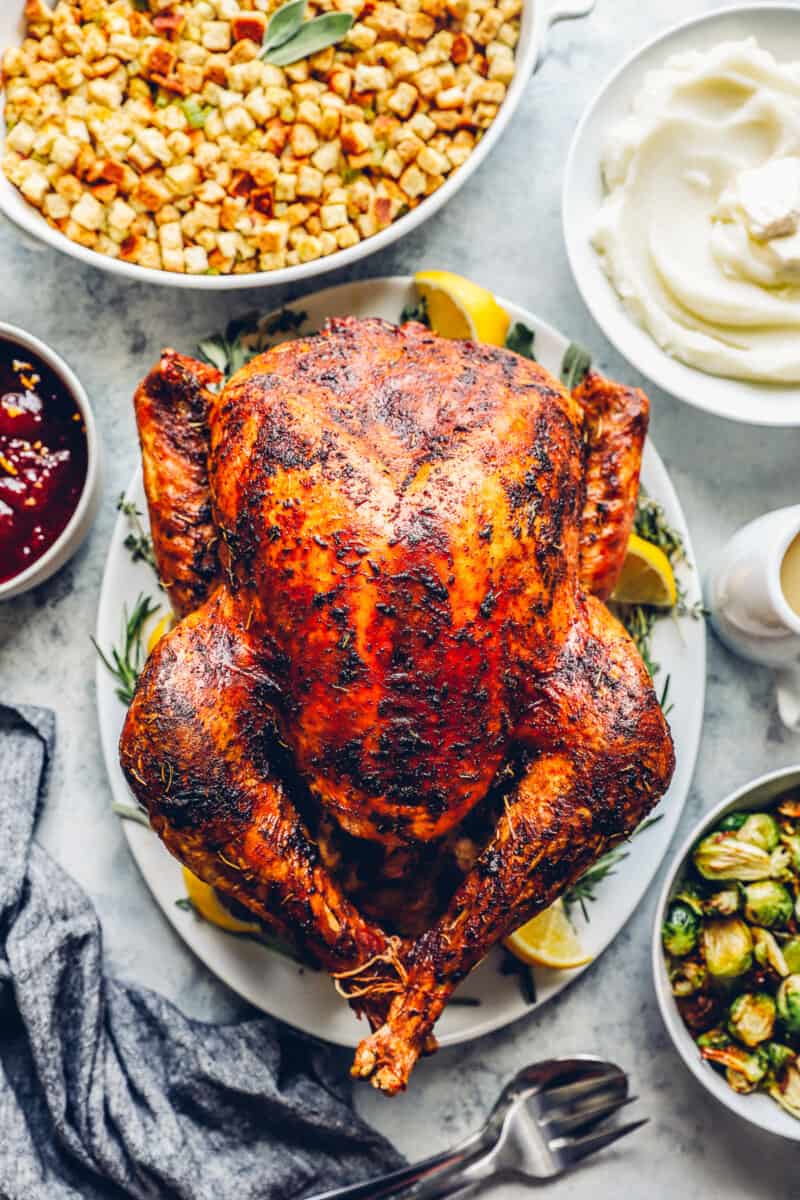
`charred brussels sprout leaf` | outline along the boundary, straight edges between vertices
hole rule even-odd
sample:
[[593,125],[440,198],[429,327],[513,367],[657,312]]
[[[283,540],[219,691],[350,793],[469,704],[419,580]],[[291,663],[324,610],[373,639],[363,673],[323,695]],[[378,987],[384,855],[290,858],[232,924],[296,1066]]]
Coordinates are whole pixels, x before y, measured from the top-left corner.
[[693,909],[684,901],[676,900],[670,905],[665,922],[662,926],[662,940],[665,950],[674,957],[684,957],[693,951],[697,945],[700,927],[700,919]]
[[738,839],[756,846],[770,853],[778,846],[780,839],[780,829],[775,819],[769,813],[750,813],[738,830]]
[[694,865],[702,877],[708,880],[731,880],[752,881],[770,878],[773,872],[773,865],[770,855],[763,848],[739,839],[739,833],[721,831],[713,833],[702,839],[695,849],[693,856]]
[[800,973],[800,937],[795,936],[784,942],[781,948],[787,971],[783,974],[796,973]]
[[781,947],[772,933],[765,929],[756,927],[752,931],[755,959],[760,966],[769,968],[782,978],[790,974],[792,970],[788,965]]

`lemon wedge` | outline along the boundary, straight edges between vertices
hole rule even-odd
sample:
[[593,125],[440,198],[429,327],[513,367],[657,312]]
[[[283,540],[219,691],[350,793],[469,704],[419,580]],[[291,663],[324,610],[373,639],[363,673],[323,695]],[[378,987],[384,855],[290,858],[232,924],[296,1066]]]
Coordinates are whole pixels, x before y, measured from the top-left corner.
[[620,577],[612,597],[614,601],[621,603],[649,605],[666,608],[672,608],[677,602],[677,590],[674,574],[667,555],[660,548],[632,533],[629,538],[626,556]]
[[256,921],[249,922],[238,919],[225,908],[214,888],[199,879],[185,867],[183,867],[183,876],[189,899],[198,914],[211,923],[229,932],[240,933],[260,933],[260,926]]
[[505,939],[504,943],[507,949],[522,961],[530,965],[544,966],[556,969],[572,969],[582,966],[591,961],[591,955],[586,954],[568,918],[562,900],[558,899],[552,905]]
[[174,615],[170,612],[163,616],[158,622],[152,631],[147,642],[147,655],[151,654],[155,647],[166,633],[170,631],[174,623]]
[[471,340],[494,346],[504,346],[510,324],[510,317],[488,290],[463,277],[447,271],[429,270],[415,274],[415,282],[421,296],[425,299],[431,326],[434,332],[446,338]]

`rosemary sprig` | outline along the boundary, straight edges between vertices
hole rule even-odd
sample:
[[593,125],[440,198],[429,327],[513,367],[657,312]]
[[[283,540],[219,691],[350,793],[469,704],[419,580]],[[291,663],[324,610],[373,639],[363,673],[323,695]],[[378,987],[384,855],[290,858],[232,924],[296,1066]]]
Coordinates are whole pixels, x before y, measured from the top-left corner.
[[117,504],[117,510],[127,517],[131,526],[131,530],[124,540],[124,546],[129,552],[133,562],[145,561],[157,574],[157,567],[154,552],[152,539],[143,527],[141,519],[143,515],[137,508],[134,502],[126,499],[124,494],[120,494]]
[[[653,679],[660,672],[660,665],[652,658],[652,635],[656,623],[665,616],[688,616],[697,619],[707,615],[701,603],[687,604],[685,590],[677,580],[678,600],[672,611],[645,605],[622,605],[613,607],[636,645],[648,671]],[[662,506],[642,489],[638,498],[634,522],[634,532],[640,537],[663,550],[673,568],[686,560],[685,547],[680,533],[669,524]],[[666,713],[666,697],[669,684],[668,678],[661,697],[662,707]]]
[[144,632],[147,621],[158,610],[158,606],[151,597],[140,594],[132,611],[129,616],[127,607],[123,607],[122,637],[120,645],[111,648],[110,657],[105,654],[93,637],[92,642],[104,665],[118,683],[116,694],[123,703],[127,705],[131,703],[145,657]]
[[[585,920],[589,921],[589,914],[586,905],[597,900],[596,888],[607,878],[614,874],[621,862],[629,856],[630,851],[625,848],[626,843],[614,847],[601,856],[564,894],[563,901],[567,915],[571,918],[571,910],[576,904],[580,907]],[[662,819],[662,813],[646,819],[635,829],[628,842]]]
[[519,959],[509,951],[503,948],[503,956],[499,969],[500,973],[506,976],[512,976],[516,978],[523,1001],[527,1005],[532,1006],[537,1003],[537,995],[534,974],[530,966]]

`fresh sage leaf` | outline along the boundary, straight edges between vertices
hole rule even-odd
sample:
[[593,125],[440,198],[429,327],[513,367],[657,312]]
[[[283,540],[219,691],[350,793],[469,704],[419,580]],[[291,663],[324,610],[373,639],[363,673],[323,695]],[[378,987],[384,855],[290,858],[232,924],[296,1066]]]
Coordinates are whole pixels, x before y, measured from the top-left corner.
[[229,361],[229,357],[226,345],[221,337],[213,337],[201,341],[198,345],[198,351],[207,362],[223,373],[227,372]]
[[516,322],[510,329],[506,338],[505,347],[523,357],[536,361],[534,352],[535,332],[521,322]]
[[261,53],[266,62],[279,67],[284,67],[316,54],[327,48],[340,42],[348,33],[354,22],[353,14],[341,12],[328,12],[302,24],[298,32],[280,47]]
[[307,0],[289,0],[274,12],[266,28],[262,49],[262,58],[271,51],[277,49],[292,38],[299,30],[303,22]]
[[589,352],[578,343],[572,342],[564,354],[561,370],[561,380],[570,391],[574,389],[580,385],[590,369],[592,360]]

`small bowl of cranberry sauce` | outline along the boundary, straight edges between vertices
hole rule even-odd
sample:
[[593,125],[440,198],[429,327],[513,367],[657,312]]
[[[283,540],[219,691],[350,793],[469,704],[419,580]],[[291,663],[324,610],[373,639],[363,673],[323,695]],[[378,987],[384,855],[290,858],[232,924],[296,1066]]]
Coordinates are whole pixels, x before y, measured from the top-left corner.
[[21,330],[0,322],[0,600],[15,596],[43,582],[62,566],[81,545],[96,515],[100,496],[99,444],[87,396],[69,367],[40,341]]

